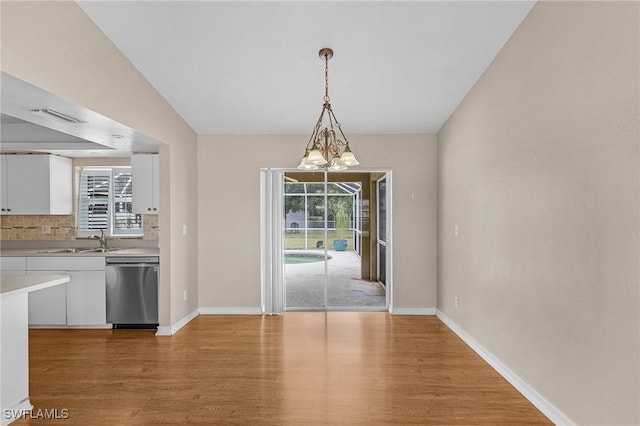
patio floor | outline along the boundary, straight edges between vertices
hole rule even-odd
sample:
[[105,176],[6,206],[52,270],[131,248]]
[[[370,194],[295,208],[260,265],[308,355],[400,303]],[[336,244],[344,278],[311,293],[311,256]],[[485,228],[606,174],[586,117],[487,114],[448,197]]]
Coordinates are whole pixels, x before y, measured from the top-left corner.
[[[328,272],[329,281],[327,289],[327,307],[351,308],[356,311],[365,307],[368,311],[373,307],[383,311],[386,307],[386,299],[385,290],[378,283],[360,279],[361,266],[359,256],[353,251],[337,252],[329,249]],[[324,261],[311,263],[285,264],[284,268],[286,295],[286,308],[294,308],[325,309],[324,297],[325,293]],[[298,250],[286,251],[286,253],[314,253],[323,254],[323,249],[316,250]]]

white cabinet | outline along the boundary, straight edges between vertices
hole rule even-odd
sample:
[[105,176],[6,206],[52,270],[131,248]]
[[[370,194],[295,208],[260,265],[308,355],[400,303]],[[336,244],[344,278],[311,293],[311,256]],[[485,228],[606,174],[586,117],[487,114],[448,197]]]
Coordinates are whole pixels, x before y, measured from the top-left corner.
[[100,271],[68,271],[72,281],[66,284],[67,321],[67,325],[102,325],[106,324],[106,296],[105,273],[104,268]]
[[8,207],[9,209],[8,192],[8,163],[6,155],[0,155],[0,209],[2,214],[6,214]]
[[0,297],[0,332],[1,336],[0,355],[2,362],[0,366],[0,375],[2,379],[0,383],[0,403],[2,411],[2,425],[8,424],[14,418],[19,417],[11,413],[16,413],[15,409],[29,409],[31,405],[29,398],[29,357],[27,305],[27,293],[20,293],[12,295]]
[[15,215],[44,214],[72,214],[72,159],[51,155],[2,155],[0,176],[2,181],[1,188],[0,213]]
[[0,257],[0,272],[4,275],[26,275],[26,257]]
[[[67,283],[35,291],[28,294],[28,321],[29,325],[52,325],[63,326],[67,324],[66,315],[66,289]],[[49,271],[29,271],[28,275],[39,275],[66,274],[66,271],[55,270]]]
[[158,154],[138,154],[131,157],[132,183],[133,212],[139,214],[159,214],[159,158]]
[[29,325],[102,326],[106,326],[106,301],[105,262],[104,257],[27,257],[27,269],[29,274],[66,274],[70,276],[70,280],[67,284],[53,287],[29,293]]

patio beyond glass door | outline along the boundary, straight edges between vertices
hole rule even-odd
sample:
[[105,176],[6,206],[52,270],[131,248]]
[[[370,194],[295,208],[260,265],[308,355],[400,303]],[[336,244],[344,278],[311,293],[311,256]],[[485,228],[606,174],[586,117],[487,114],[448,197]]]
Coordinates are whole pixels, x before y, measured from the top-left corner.
[[[385,291],[376,281],[366,277],[361,258],[362,245],[362,181],[346,181],[347,174],[291,172],[285,174],[284,193],[284,233],[283,238],[284,258],[285,310],[384,310],[386,306]],[[358,174],[359,179],[368,178],[368,174]]]
[[285,226],[284,231],[284,266],[285,288],[285,309],[312,310],[326,310],[326,273],[328,253],[324,243],[327,232],[326,203],[326,182],[301,182],[289,180],[285,182],[284,201]]

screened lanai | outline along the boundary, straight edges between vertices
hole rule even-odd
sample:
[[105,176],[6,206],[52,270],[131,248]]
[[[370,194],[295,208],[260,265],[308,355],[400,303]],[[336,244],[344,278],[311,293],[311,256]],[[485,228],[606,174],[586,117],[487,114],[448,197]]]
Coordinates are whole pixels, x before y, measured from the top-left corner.
[[[359,255],[361,254],[362,230],[360,224],[360,208],[362,184],[357,182],[286,182],[284,207],[285,215],[285,250],[306,250],[320,248],[327,242],[327,248],[332,248],[332,241],[336,239],[347,239],[347,250],[355,251]],[[335,220],[340,217],[341,213],[346,215],[347,222],[340,226],[340,221]],[[325,186],[326,188],[326,209],[325,206]]]
[[[386,306],[385,288],[375,279],[371,279],[369,274],[370,262],[363,263],[363,235],[369,234],[369,204],[370,194],[362,192],[369,190],[370,174],[351,174],[331,175],[327,182],[307,181],[320,176],[296,173],[295,178],[285,175],[284,201],[285,224],[284,229],[284,266],[286,302],[286,310],[317,310],[336,309],[359,310],[366,309],[383,310]],[[340,181],[353,176],[353,181]],[[365,253],[368,260],[371,253]],[[345,246],[339,245],[342,239]]]

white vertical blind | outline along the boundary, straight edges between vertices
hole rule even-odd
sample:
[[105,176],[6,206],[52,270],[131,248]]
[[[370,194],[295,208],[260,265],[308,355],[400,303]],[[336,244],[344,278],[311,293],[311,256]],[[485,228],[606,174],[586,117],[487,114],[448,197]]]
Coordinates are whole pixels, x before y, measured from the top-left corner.
[[262,297],[262,310],[264,314],[279,314],[284,311],[285,299],[283,268],[283,255],[284,203],[284,172],[275,170],[263,169],[261,173],[261,275]]

